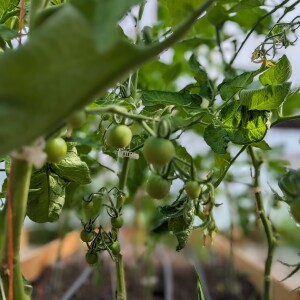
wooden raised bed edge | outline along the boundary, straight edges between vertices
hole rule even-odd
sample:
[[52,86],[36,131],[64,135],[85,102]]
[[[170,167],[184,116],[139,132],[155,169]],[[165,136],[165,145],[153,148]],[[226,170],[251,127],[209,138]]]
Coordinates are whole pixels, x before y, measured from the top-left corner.
[[26,247],[24,248],[25,244],[21,251],[21,266],[22,272],[27,281],[33,281],[37,279],[46,267],[51,265],[55,263],[58,259],[58,257],[63,258],[67,257],[71,255],[79,249],[82,244],[79,231],[73,231],[65,235],[65,236],[62,240],[58,239],[54,240],[47,244],[33,249]]
[[[65,236],[62,240],[57,239],[43,246],[33,249],[26,247],[26,242],[24,244],[21,253],[21,266],[24,277],[29,281],[33,281],[37,279],[46,267],[51,265],[57,261],[59,253],[61,258],[66,258],[76,252],[83,244],[80,239],[80,231],[72,231]],[[263,282],[264,264],[255,258],[250,256],[244,251],[236,246],[234,246],[232,250],[232,257],[234,266],[237,271],[247,274],[249,279],[256,287],[259,291],[263,292]],[[272,300],[280,300],[284,299],[295,300],[300,300],[300,291],[291,291],[300,283],[295,279],[291,278],[287,281],[281,282],[283,276],[277,264],[276,271],[274,267],[271,278],[272,282]],[[230,241],[225,237],[218,234],[214,237],[212,247],[219,255],[227,258],[230,256],[231,250]],[[129,229],[124,232],[127,241],[129,235],[132,239],[132,234],[138,234],[133,230]],[[191,240],[192,244],[200,240],[194,233]],[[24,239],[26,241],[26,231]]]
[[[217,252],[217,254],[223,257],[228,258],[232,255],[233,264],[235,269],[240,272],[246,274],[250,282],[262,293],[263,291],[264,269],[264,262],[258,260],[242,249],[237,246],[233,246],[233,248],[231,251],[231,244],[229,240],[225,237],[219,234],[215,235],[213,240],[212,249]],[[290,279],[283,282],[281,281],[284,276],[284,271],[286,272],[286,267],[279,264],[275,264],[277,266],[273,265],[271,278],[272,282],[272,293],[271,300],[281,300],[285,299],[294,300],[300,300],[300,291],[293,291],[295,287],[299,286],[298,278],[292,276]],[[200,240],[194,234],[192,240]],[[260,251],[259,249],[256,251]]]

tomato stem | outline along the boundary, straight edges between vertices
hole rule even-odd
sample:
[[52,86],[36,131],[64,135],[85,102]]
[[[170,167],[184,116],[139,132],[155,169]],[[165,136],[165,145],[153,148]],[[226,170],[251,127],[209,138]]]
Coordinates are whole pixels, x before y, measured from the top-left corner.
[[267,258],[265,262],[264,279],[264,291],[263,300],[267,300],[271,299],[271,270],[275,248],[276,248],[276,239],[274,233],[273,227],[271,221],[267,216],[264,208],[261,190],[259,181],[260,175],[260,169],[262,161],[257,158],[251,146],[248,147],[249,153],[251,159],[254,170],[253,183],[253,188],[255,192],[255,196],[256,204],[259,216],[263,225],[267,240],[268,245],[268,249]]

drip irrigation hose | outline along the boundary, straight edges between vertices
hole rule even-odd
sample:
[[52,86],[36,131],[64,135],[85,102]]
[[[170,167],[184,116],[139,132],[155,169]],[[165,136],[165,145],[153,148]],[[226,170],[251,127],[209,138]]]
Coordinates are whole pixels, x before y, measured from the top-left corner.
[[173,300],[173,292],[174,288],[173,283],[173,276],[171,260],[170,259],[166,252],[160,248],[156,249],[157,256],[161,264],[163,273],[164,292],[165,298],[164,296],[164,300]]
[[71,286],[62,297],[61,300],[70,300],[76,293],[81,286],[82,286],[93,271],[93,268],[89,267],[86,267],[81,274],[74,282]]

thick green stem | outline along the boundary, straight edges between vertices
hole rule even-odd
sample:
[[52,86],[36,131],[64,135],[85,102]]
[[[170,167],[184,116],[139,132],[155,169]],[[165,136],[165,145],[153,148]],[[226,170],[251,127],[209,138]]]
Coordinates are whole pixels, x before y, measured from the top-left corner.
[[[21,271],[20,258],[20,248],[21,232],[26,212],[27,199],[28,195],[31,173],[32,168],[30,163],[20,160],[15,160],[13,166],[13,173],[11,185],[12,187],[12,215],[13,237],[13,289],[14,299],[27,300],[31,299],[25,289],[25,288]],[[2,252],[4,249],[3,261],[0,262],[4,264],[8,256],[8,248],[6,244],[4,248],[2,244],[0,246]],[[4,280],[5,285],[9,284],[8,283],[8,278],[4,268],[1,265],[1,275]],[[1,225],[6,217],[2,212],[1,217]],[[5,290],[7,291],[9,287],[5,286]]]
[[265,262],[264,279],[264,289],[263,300],[271,300],[271,270],[276,243],[276,239],[274,236],[272,225],[266,214],[263,203],[262,195],[259,182],[261,161],[257,158],[251,146],[249,148],[249,152],[252,162],[254,169],[253,186],[255,194],[256,204],[259,216],[262,222],[266,236],[268,245],[268,250],[267,257]]
[[23,300],[31,298],[25,293],[23,279],[21,271],[20,262],[20,257],[19,253],[20,249],[21,232],[26,212],[27,201],[29,189],[32,168],[31,164],[25,161],[21,160],[15,160],[14,165],[14,171],[12,185],[13,197],[12,195],[13,203],[13,247],[14,277],[14,298]]
[[232,159],[222,174],[214,184],[214,187],[217,188],[221,182],[222,182],[228,171],[232,165],[235,161],[248,146],[249,145],[244,145],[241,149],[236,155],[236,156],[232,158]]
[[[125,300],[127,299],[126,290],[125,278],[124,269],[123,259],[121,254],[118,254],[115,264],[116,266],[117,284],[116,299],[119,300]],[[129,158],[125,157],[123,160],[123,164],[119,176],[119,186],[118,186],[121,191],[124,191],[126,184],[128,172],[129,162]],[[119,198],[118,198],[116,206],[118,210],[119,209],[123,206],[123,197]]]
[[126,291],[125,278],[124,269],[123,258],[121,254],[118,255],[118,259],[116,262],[116,266],[117,284],[117,290],[116,299],[119,300],[119,299],[126,300],[127,298]]

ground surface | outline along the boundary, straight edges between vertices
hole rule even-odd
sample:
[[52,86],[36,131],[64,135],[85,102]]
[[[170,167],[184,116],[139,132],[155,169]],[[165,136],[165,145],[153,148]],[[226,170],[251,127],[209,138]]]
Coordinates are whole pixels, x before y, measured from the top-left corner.
[[[182,254],[165,248],[160,248],[159,251],[146,255],[134,254],[134,251],[128,251],[124,249],[124,254],[126,280],[128,295],[128,300],[161,300],[166,299],[167,289],[172,292],[169,299],[178,300],[197,299],[196,281],[195,268]],[[258,295],[253,286],[248,282],[246,277],[240,274],[236,274],[230,265],[222,259],[214,258],[214,260],[208,264],[200,264],[205,277],[204,288],[209,290],[209,295],[206,300],[257,300],[261,299]],[[84,252],[80,251],[68,259],[63,261],[51,268],[47,268],[39,279],[33,283],[33,300],[59,300],[63,298],[83,272],[88,270],[88,267],[84,260]],[[109,257],[104,255],[98,265],[92,269],[86,280],[69,299],[80,300],[87,299],[91,300],[95,299],[106,300],[114,299],[115,282],[114,281],[114,266]]]

